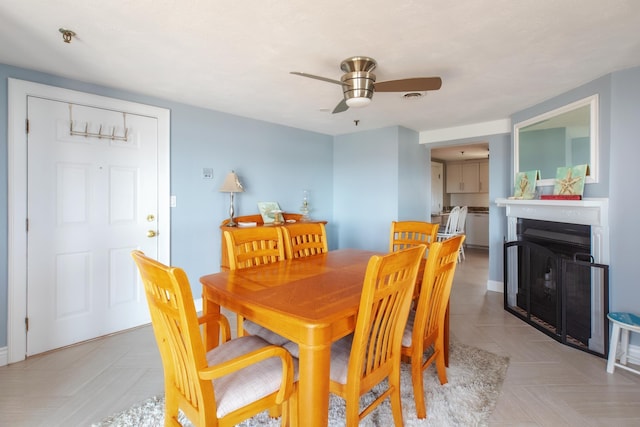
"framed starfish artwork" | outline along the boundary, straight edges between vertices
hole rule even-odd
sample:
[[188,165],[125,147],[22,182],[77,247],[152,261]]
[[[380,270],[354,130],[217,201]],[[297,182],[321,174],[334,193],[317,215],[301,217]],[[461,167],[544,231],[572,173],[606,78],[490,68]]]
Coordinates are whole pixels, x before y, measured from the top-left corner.
[[540,170],[531,170],[533,171],[518,172],[515,180],[514,199],[522,199],[529,200],[534,198],[537,181],[540,179]]
[[554,195],[577,195],[582,196],[586,177],[589,173],[589,166],[585,164],[583,165],[565,167],[558,167],[557,170],[554,188]]

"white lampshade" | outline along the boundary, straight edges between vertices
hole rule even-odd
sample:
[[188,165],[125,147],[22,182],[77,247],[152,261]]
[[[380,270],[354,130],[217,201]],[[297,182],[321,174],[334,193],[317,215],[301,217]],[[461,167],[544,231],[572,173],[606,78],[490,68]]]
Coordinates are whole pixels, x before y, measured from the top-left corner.
[[224,192],[235,193],[244,192],[243,187],[238,178],[238,177],[234,171],[227,174],[223,183],[219,190],[220,192]]
[[352,97],[354,98],[349,98],[346,100],[346,104],[350,107],[357,108],[363,107],[367,105],[371,102],[371,99],[366,97]]

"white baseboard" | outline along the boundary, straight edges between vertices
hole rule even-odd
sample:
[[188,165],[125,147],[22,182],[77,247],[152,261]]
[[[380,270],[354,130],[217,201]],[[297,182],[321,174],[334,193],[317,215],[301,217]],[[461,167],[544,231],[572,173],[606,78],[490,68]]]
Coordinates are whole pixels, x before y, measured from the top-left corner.
[[640,346],[634,345],[629,345],[629,353],[628,358],[630,363],[637,365],[640,365]]
[[3,347],[1,348],[0,349],[0,366],[4,366],[8,364],[8,351],[7,347]]
[[498,281],[488,280],[487,283],[487,290],[490,291],[502,293],[504,292],[504,286],[503,282]]

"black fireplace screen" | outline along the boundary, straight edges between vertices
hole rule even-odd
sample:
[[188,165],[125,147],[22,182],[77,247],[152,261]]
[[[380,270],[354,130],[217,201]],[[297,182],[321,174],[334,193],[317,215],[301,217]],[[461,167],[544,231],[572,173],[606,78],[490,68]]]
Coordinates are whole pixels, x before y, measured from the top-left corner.
[[506,310],[554,338],[563,343],[603,357],[607,357],[608,329],[607,319],[608,307],[608,265],[594,263],[590,255],[576,252],[569,256],[569,250],[558,251],[557,244],[547,245],[538,239],[525,239],[504,243],[504,306]]

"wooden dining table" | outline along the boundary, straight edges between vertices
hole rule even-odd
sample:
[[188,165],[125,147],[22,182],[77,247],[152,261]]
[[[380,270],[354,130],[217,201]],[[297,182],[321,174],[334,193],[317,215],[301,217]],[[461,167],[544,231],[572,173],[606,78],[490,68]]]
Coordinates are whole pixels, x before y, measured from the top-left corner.
[[[218,313],[224,307],[273,331],[299,345],[298,419],[308,426],[327,426],[328,420],[330,355],[332,343],[354,331],[359,302],[367,264],[371,256],[380,253],[355,249],[341,249],[309,257],[282,261],[253,268],[221,272],[201,277],[204,313]],[[219,339],[217,329],[205,329],[205,338],[208,349],[217,345]]]

